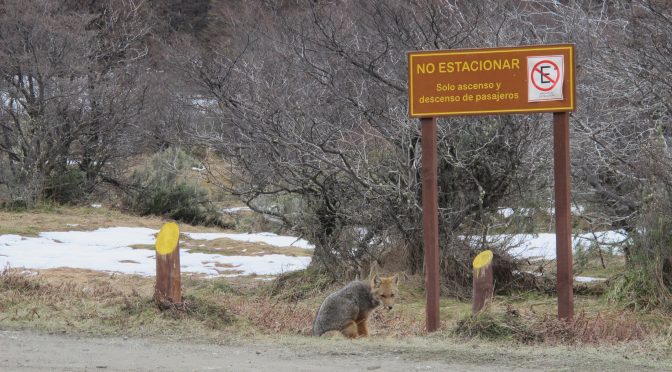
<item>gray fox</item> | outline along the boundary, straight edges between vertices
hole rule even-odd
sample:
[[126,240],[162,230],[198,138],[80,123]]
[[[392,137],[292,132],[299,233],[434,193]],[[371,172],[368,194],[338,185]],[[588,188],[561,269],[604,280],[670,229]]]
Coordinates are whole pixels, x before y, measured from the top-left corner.
[[398,279],[396,275],[389,277],[381,277],[375,275],[369,281],[354,281],[328,296],[321,305],[316,315],[313,326],[313,336],[319,336],[329,331],[339,331],[348,338],[367,337],[369,333],[367,321],[373,310],[382,304],[388,309],[392,309],[396,299]]

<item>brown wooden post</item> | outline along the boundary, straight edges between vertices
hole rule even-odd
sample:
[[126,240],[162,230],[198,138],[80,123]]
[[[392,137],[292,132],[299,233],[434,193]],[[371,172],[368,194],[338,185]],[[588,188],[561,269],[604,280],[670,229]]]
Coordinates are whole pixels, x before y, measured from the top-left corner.
[[437,175],[438,169],[437,128],[436,117],[421,118],[422,181],[423,234],[424,252],[426,307],[426,328],[428,332],[436,331],[440,325],[440,278],[438,232],[438,188]]
[[176,304],[182,302],[181,289],[181,279],[179,249],[179,227],[175,222],[170,222],[163,225],[156,239],[156,279],[154,299],[159,306],[169,303]]
[[486,303],[490,301],[493,295],[494,286],[493,283],[493,274],[492,267],[493,253],[489,250],[485,250],[475,257],[473,261],[472,313],[476,314],[482,310]]
[[558,305],[558,318],[563,319],[571,319],[573,315],[573,281],[571,235],[571,212],[570,208],[571,186],[569,131],[569,112],[555,112],[553,116],[554,126],[554,163],[555,197],[556,239],[557,279]]

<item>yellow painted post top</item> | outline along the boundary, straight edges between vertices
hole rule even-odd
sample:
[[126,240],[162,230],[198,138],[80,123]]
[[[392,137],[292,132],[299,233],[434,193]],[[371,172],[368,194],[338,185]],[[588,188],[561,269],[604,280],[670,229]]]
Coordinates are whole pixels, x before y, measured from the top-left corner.
[[475,271],[475,276],[479,278],[480,271],[482,268],[488,265],[492,262],[493,258],[493,252],[490,250],[485,250],[476,256],[473,261],[473,267]]
[[171,253],[177,248],[179,241],[179,229],[178,225],[174,222],[168,222],[163,225],[159,232],[157,237],[155,247],[158,255],[166,255]]

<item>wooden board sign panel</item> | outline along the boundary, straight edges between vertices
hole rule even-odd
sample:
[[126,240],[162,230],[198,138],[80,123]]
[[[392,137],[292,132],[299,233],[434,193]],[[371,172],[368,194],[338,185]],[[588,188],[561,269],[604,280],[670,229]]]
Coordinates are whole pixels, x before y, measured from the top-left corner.
[[409,112],[411,117],[430,117],[454,115],[552,112],[575,111],[575,51],[573,43],[560,45],[542,45],[481,49],[472,49],[408,52],[409,78]]

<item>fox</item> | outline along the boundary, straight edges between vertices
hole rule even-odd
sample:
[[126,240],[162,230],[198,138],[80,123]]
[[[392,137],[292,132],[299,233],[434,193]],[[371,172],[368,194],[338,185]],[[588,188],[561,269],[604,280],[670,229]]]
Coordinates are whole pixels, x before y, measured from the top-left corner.
[[348,338],[369,337],[368,321],[372,312],[381,305],[388,310],[393,309],[398,293],[398,276],[381,277],[376,274],[368,280],[351,282],[344,287],[326,297],[317,312],[313,325],[312,334],[318,337],[329,331],[338,331]]

